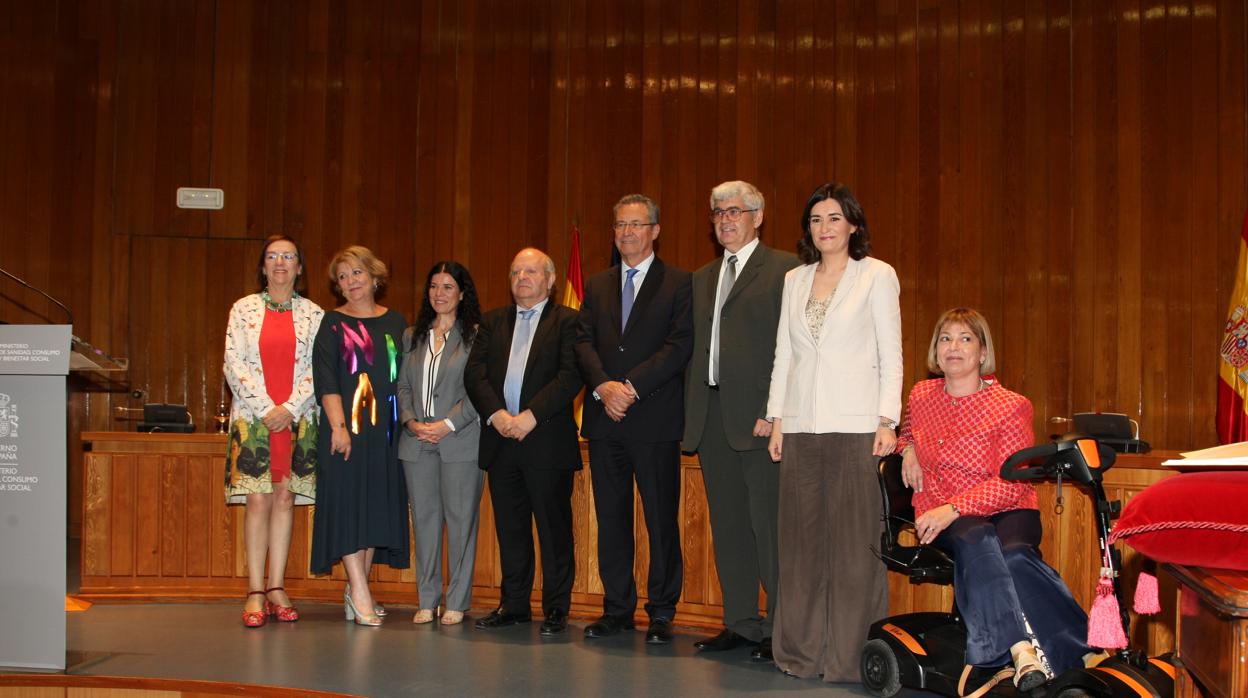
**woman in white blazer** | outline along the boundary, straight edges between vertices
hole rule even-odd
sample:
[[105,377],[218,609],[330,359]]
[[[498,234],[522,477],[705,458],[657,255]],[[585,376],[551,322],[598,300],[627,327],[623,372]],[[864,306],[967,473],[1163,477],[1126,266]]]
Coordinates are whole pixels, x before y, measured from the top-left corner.
[[[284,589],[284,573],[289,550],[294,505],[314,502],[318,415],[312,379],[312,346],[323,316],[323,309],[297,292],[303,272],[301,250],[288,236],[274,235],[265,242],[257,265],[257,282],[264,291],[240,298],[231,308],[226,332],[224,375],[233,395],[225,485],[226,503],[246,503],[244,534],[250,588],[242,615],[246,627],[262,627],[270,616],[286,623],[299,618]],[[269,577],[265,583],[266,552]]]
[[767,412],[774,425],[768,446],[773,460],[780,462],[779,577],[773,651],[777,667],[789,674],[832,682],[857,681],[859,656],[871,623],[887,614],[887,585],[885,569],[869,550],[879,537],[881,509],[876,482],[877,457],[893,451],[901,405],[902,363],[899,283],[893,267],[869,256],[870,238],[863,210],[846,186],[832,182],[819,187],[808,200],[802,219],[803,233],[797,249],[804,264],[786,273]]

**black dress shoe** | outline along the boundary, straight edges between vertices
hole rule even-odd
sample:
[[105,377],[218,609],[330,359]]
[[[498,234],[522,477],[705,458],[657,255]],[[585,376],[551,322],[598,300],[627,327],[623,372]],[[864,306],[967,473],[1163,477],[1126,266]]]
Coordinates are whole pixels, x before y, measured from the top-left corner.
[[666,644],[670,643],[672,639],[671,620],[664,618],[653,618],[650,624],[646,636],[646,644]]
[[531,614],[527,613],[509,613],[499,608],[490,612],[487,616],[477,620],[474,625],[478,629],[490,629],[509,626],[519,623],[526,623],[531,621]]
[[597,620],[585,628],[585,637],[590,638],[601,638],[614,635],[625,629],[632,630],[635,626],[633,618],[624,616],[616,616],[605,614]]
[[543,636],[552,636],[563,632],[567,629],[568,617],[567,612],[557,608],[550,610],[541,626],[540,633]]
[[751,652],[751,659],[755,661],[763,661],[770,662],[774,661],[772,649],[772,637],[765,637]]
[[719,651],[727,651],[746,644],[754,644],[750,640],[736,633],[730,629],[726,628],[716,636],[699,640],[693,643],[695,648],[700,651],[716,652]]

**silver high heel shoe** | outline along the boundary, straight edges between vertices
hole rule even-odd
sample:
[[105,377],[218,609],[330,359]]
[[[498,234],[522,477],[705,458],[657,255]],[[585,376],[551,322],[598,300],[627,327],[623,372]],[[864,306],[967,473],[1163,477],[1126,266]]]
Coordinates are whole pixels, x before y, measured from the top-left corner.
[[[379,602],[374,601],[374,614],[382,618],[386,617],[387,613],[385,607]],[[346,584],[345,592],[348,596],[350,593],[350,584]]]
[[382,625],[382,619],[377,614],[361,614],[355,608],[349,592],[344,592],[344,609],[346,621],[354,621],[357,625],[374,627]]

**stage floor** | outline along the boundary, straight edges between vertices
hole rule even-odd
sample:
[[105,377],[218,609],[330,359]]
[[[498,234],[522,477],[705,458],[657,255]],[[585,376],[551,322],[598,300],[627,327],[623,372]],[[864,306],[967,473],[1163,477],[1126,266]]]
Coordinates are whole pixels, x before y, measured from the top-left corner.
[[410,622],[412,609],[394,608],[383,628],[358,627],[344,621],[340,606],[301,604],[301,621],[249,630],[241,626],[237,605],[213,604],[96,604],[87,611],[66,614],[69,674],[195,679],[286,686],[376,696],[426,695],[457,696],[545,695],[552,696],[715,696],[724,694],[854,696],[867,695],[859,684],[832,685],[786,677],[769,664],[750,662],[748,648],[700,656],[692,646],[695,634],[678,634],[671,646],[647,647],[641,631],[590,642],[583,638],[584,622],[572,623],[567,634],[554,640],[539,637],[539,622],[491,631],[475,631],[468,622],[457,627],[415,626]]

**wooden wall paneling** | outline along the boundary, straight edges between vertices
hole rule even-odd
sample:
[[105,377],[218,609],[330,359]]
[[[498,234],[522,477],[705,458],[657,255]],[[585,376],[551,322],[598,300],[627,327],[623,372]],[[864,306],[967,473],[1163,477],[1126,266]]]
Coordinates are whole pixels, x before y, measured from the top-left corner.
[[974,188],[962,168],[962,128],[974,115],[963,112],[963,93],[966,89],[959,78],[962,68],[959,42],[962,8],[945,6],[934,11],[934,44],[928,72],[932,139],[927,145],[930,149],[931,166],[928,172],[931,178],[931,193],[935,198],[929,215],[947,233],[941,242],[942,266],[937,297],[954,299],[953,304],[970,303],[971,271],[966,267],[975,232],[966,229],[963,223],[963,193]]
[[134,562],[136,546],[135,541],[136,534],[133,517],[136,500],[135,462],[133,456],[114,456],[110,458],[111,476],[109,484],[109,496],[112,504],[108,512],[109,516],[108,527],[110,547],[109,573],[114,576],[132,575],[136,573]]
[[245,551],[241,544],[241,512],[237,506],[227,506],[224,495],[224,479],[225,475],[224,457],[220,463],[221,479],[217,481],[221,487],[215,494],[211,493],[208,500],[210,518],[208,526],[209,536],[210,564],[209,575],[214,579],[234,576],[240,573],[235,561],[244,558]]
[[953,143],[941,137],[953,162],[950,167],[956,174],[956,184],[949,193],[948,201],[955,202],[953,230],[959,241],[958,260],[961,280],[952,304],[978,308],[985,293],[983,260],[978,251],[983,248],[983,239],[995,233],[984,227],[982,203],[984,175],[980,153],[984,140],[982,122],[985,110],[983,102],[984,80],[982,76],[985,41],[963,41],[964,37],[983,37],[981,14],[984,2],[967,2],[960,6],[954,22],[948,23],[957,34],[956,55],[953,66],[946,67],[942,60],[942,83],[954,85],[956,89],[949,91],[954,99],[956,119],[949,119],[954,130]]
[[283,219],[288,232],[300,242],[305,255],[304,274],[311,297],[326,307],[332,307],[332,296],[327,293],[326,266],[335,245],[327,237],[325,201],[327,171],[331,165],[327,127],[329,111],[329,31],[330,3],[326,0],[304,3],[302,12],[293,12],[290,29],[292,40],[289,45],[289,73],[283,87],[291,91],[285,118],[285,142],[290,147],[282,167],[294,181],[286,188]]
[[417,314],[420,301],[423,297],[425,273],[434,261],[446,258],[453,258],[467,264],[466,257],[457,257],[450,248],[452,241],[448,228],[441,227],[446,203],[451,200],[449,196],[435,194],[451,182],[449,178],[437,176],[436,166],[446,160],[437,158],[429,137],[439,129],[439,113],[445,110],[445,103],[453,104],[453,89],[443,93],[436,92],[439,78],[453,71],[440,69],[443,61],[437,2],[421,2],[419,18],[419,33],[412,38],[420,50],[407,88],[416,103],[414,124],[409,123],[414,139],[413,161],[407,164],[413,176],[414,189],[410,193],[414,223],[412,232],[414,268],[413,315]]
[[713,567],[714,553],[710,537],[709,509],[700,468],[682,468],[682,478],[681,487],[683,503],[680,524],[682,554],[684,562],[684,574],[682,598],[686,603],[707,603],[713,594],[718,597],[718,579]]
[[[1034,345],[1040,348],[1039,355],[1047,374],[1042,400],[1032,401],[1037,413],[1035,421],[1044,426],[1050,417],[1070,414],[1072,335],[1071,319],[1074,313],[1072,298],[1072,276],[1076,273],[1072,252],[1074,245],[1071,215],[1073,200],[1071,171],[1073,155],[1071,80],[1053,81],[1047,77],[1051,72],[1071,76],[1072,11],[1070,3],[1052,3],[1046,8],[1043,68],[1035,78],[1047,87],[1045,97],[1047,117],[1043,146],[1046,150],[1046,194],[1042,203],[1047,213],[1047,225],[1044,235],[1047,260],[1047,307],[1042,335],[1034,338]],[[1060,348],[1055,354],[1051,347]]]
[[[1141,264],[1143,257],[1139,234],[1143,217],[1141,203],[1141,160],[1144,142],[1141,126],[1142,101],[1154,89],[1141,79],[1140,4],[1137,0],[1118,0],[1115,27],[1117,46],[1115,83],[1117,91],[1117,117],[1115,125],[1117,145],[1116,179],[1118,200],[1117,213],[1117,294],[1118,308],[1116,334],[1117,346],[1116,364],[1118,376],[1116,408],[1140,421],[1141,435],[1157,443],[1162,443],[1143,413],[1145,405],[1142,375],[1141,341],[1144,336],[1142,325],[1144,315],[1141,295],[1144,285]],[[1150,328],[1150,334],[1161,328]]]
[[1047,281],[1052,271],[1048,240],[1053,213],[1049,208],[1049,200],[1053,195],[1050,169],[1053,153],[1049,151],[1048,131],[1057,124],[1052,123],[1049,109],[1050,95],[1046,69],[1047,51],[1047,7],[1037,4],[1020,7],[1019,58],[1021,63],[1015,76],[1021,83],[1019,107],[1021,120],[1019,158],[1010,164],[1022,170],[1017,180],[1023,187],[1018,193],[1019,212],[1022,216],[1017,229],[1023,237],[1022,251],[1028,270],[1021,285],[1022,301],[1027,309],[1026,322],[1008,338],[1012,370],[1024,369],[1023,378],[1018,383],[1031,398],[1036,411],[1042,415],[1046,410],[1051,361],[1049,350],[1050,314],[1053,310],[1048,293]]
[[[556,271],[555,299],[561,301],[566,277],[569,232],[558,209],[552,209],[547,204],[552,196],[550,174],[554,161],[551,156],[552,149],[564,142],[561,137],[552,138],[552,125],[558,121],[557,112],[553,111],[551,97],[554,90],[554,76],[561,67],[556,65],[557,55],[553,44],[555,39],[555,15],[560,9],[553,3],[538,3],[527,13],[529,35],[516,37],[515,51],[528,61],[515,61],[516,67],[525,69],[516,75],[516,84],[527,85],[528,127],[530,143],[525,161],[528,184],[523,200],[517,202],[525,211],[525,225],[539,248],[544,250],[554,260]],[[507,269],[508,260],[499,270]],[[517,22],[518,26],[524,27],[526,22]]]
[[[760,129],[759,111],[764,103],[762,96],[764,85],[762,70],[769,34],[760,22],[761,3],[756,0],[739,3],[735,27],[735,41],[731,44],[737,47],[737,59],[734,77],[736,98],[734,104],[736,130],[726,135],[733,141],[737,161],[723,170],[723,178],[741,178],[752,183],[767,181],[759,166],[759,153],[771,132]],[[755,184],[761,188],[764,184]]]
[[545,170],[539,174],[545,181],[545,195],[544,210],[547,214],[548,253],[556,260],[557,277],[555,296],[562,303],[571,253],[571,227],[574,221],[569,198],[567,172],[570,165],[570,156],[566,134],[569,128],[569,60],[570,0],[551,3],[548,21],[549,26],[546,38],[549,64],[546,72],[541,78],[545,83],[545,120],[541,126],[545,128]]
[[[644,604],[643,599],[648,600],[648,574],[650,554],[650,544],[644,512],[640,506],[641,500],[635,488],[632,496],[633,514],[632,526],[634,537],[633,576],[639,606]],[[679,512],[683,515],[684,509],[686,492],[682,490],[679,505]],[[684,517],[678,515],[678,522]]]
[[212,500],[223,497],[223,471],[214,466],[219,460],[205,456],[187,456],[183,476],[185,480],[185,495],[181,514],[185,533],[185,566],[184,573],[187,578],[206,578],[210,576],[212,551]]
[[[477,2],[451,3],[457,7],[453,15],[456,21],[446,38],[451,68],[444,64],[440,72],[453,78],[449,85],[455,89],[441,89],[441,94],[454,95],[454,102],[443,111],[446,115],[446,127],[453,137],[454,153],[452,176],[447,178],[449,184],[453,183],[452,195],[453,207],[445,227],[459,243],[455,247],[457,254],[470,253],[469,264],[478,271],[474,275],[483,308],[490,308],[499,303],[496,297],[487,293],[489,287],[482,284],[492,279],[488,265],[489,244],[470,245],[474,223],[471,217],[470,185],[472,172],[473,140],[473,96],[477,89],[475,70],[477,43],[474,30],[477,20]],[[483,270],[481,261],[488,261]]]
[[[1160,109],[1165,118],[1165,163],[1152,179],[1166,188],[1153,201],[1166,200],[1167,226],[1150,226],[1168,234],[1156,239],[1154,252],[1168,258],[1175,253],[1194,262],[1194,187],[1199,181],[1195,174],[1193,116],[1190,109]],[[1193,379],[1193,356],[1188,342],[1160,342],[1158,348],[1163,368],[1158,368],[1164,382],[1164,397],[1157,412],[1166,424],[1166,441],[1190,443],[1192,437]],[[1194,105],[1195,89],[1194,79],[1204,80],[1193,75],[1193,32],[1191,3],[1166,3],[1166,15],[1162,31],[1164,66],[1167,93],[1182,104]],[[1165,337],[1187,337],[1191,335],[1193,315],[1191,285],[1193,264],[1163,264],[1165,284],[1157,290],[1164,289]],[[1207,384],[1214,369],[1211,361],[1202,363],[1208,367],[1200,379]],[[1217,350],[1211,347],[1208,356],[1216,356]]]
[[[1244,118],[1236,116],[1245,102],[1245,60],[1248,13],[1243,2],[1224,0],[1217,5],[1218,21],[1218,134],[1219,156],[1217,161],[1218,173],[1218,211],[1217,228],[1219,232],[1215,258],[1221,260],[1216,277],[1220,294],[1217,300],[1218,319],[1223,320],[1229,313],[1229,297],[1237,271],[1230,261],[1239,257],[1240,239],[1226,232],[1241,228],[1246,216],[1244,197],[1248,150]],[[1213,443],[1215,439],[1207,420],[1200,420],[1204,425],[1197,443]]]
[[[1184,292],[1190,299],[1190,317],[1185,332],[1191,339],[1190,349],[1178,368],[1187,371],[1185,381],[1190,397],[1182,418],[1187,424],[1185,443],[1216,443],[1216,435],[1208,421],[1200,416],[1216,414],[1216,393],[1205,388],[1212,380],[1216,358],[1220,350],[1220,336],[1215,330],[1224,323],[1226,315],[1218,313],[1230,291],[1216,284],[1219,266],[1226,266],[1212,251],[1216,250],[1219,237],[1217,226],[1218,168],[1209,165],[1218,159],[1217,14],[1193,2],[1191,19],[1191,58],[1189,79],[1191,83],[1191,105],[1189,131],[1192,144],[1190,159],[1192,165],[1191,200],[1192,220],[1188,255],[1192,261],[1185,278]],[[1213,280],[1212,288],[1196,283],[1199,279]]]
[[164,533],[162,517],[165,492],[161,475],[162,457],[154,454],[140,454],[134,458],[134,478],[133,483],[135,495],[132,509],[125,514],[133,519],[134,541],[134,574],[138,577],[155,577],[161,575],[161,540]]
[[922,352],[910,347],[926,347],[926,340],[930,335],[929,322],[918,310],[925,286],[931,279],[930,262],[933,254],[920,254],[920,240],[930,238],[919,226],[918,175],[917,155],[920,139],[917,128],[919,106],[916,86],[918,81],[917,16],[913,0],[898,0],[893,24],[895,31],[891,79],[891,89],[896,93],[893,102],[895,113],[892,129],[885,136],[885,142],[894,141],[889,169],[893,172],[891,186],[885,191],[895,202],[885,208],[891,209],[891,234],[898,240],[891,262],[898,273],[901,292],[903,358],[904,378],[906,385],[928,374]]
[[[1068,403],[1072,412],[1097,405],[1096,392],[1103,378],[1091,369],[1102,356],[1103,348],[1096,345],[1100,309],[1098,289],[1100,274],[1096,273],[1102,231],[1096,230],[1095,215],[1099,201],[1097,194],[1097,166],[1101,156],[1095,125],[1102,108],[1097,99],[1097,91],[1101,86],[1097,69],[1096,18],[1099,13],[1096,8],[1076,3],[1072,8],[1071,36],[1072,166],[1071,170],[1072,208],[1072,232],[1070,253],[1072,257],[1070,331],[1073,374],[1091,374],[1094,380],[1071,382]],[[1038,423],[1038,436],[1054,432],[1046,423]],[[1054,416],[1069,416],[1059,412]]]
[[81,570],[83,576],[106,576],[111,574],[112,551],[110,545],[112,538],[111,496],[113,481],[111,464],[102,461],[109,457],[86,453],[84,457],[83,515],[82,526]]
[[[940,219],[942,207],[939,173],[939,106],[937,85],[939,62],[939,8],[923,7],[915,12],[912,28],[914,42],[906,48],[906,63],[913,61],[913,68],[907,71],[905,88],[910,96],[908,123],[902,125],[903,131],[911,131],[912,137],[904,138],[900,166],[907,175],[907,186],[902,189],[902,199],[913,201],[914,226],[910,238],[915,249],[924,251],[916,257],[912,272],[915,278],[911,307],[916,318],[931,318],[920,323],[913,336],[917,347],[926,347],[932,323],[943,309],[939,288],[948,266],[957,262],[953,260],[952,231],[949,236],[931,234]],[[927,377],[926,360],[915,366],[915,377]],[[919,350],[905,353],[918,358]]]
[[204,124],[194,114],[210,111],[214,86],[211,60],[214,19],[205,2],[184,1],[162,4],[156,9],[140,3],[122,4],[119,23],[117,96],[118,104],[117,138],[129,147],[118,149],[114,181],[115,206],[114,231],[147,235],[205,235],[208,213],[177,209],[174,201],[177,186],[206,186],[209,180],[209,133],[200,129]]
[[[1180,332],[1180,328],[1170,328],[1166,309],[1171,291],[1171,274],[1160,261],[1169,254],[1166,229],[1152,224],[1148,216],[1142,216],[1138,233],[1143,267],[1154,269],[1141,283],[1142,321],[1149,325],[1140,340],[1141,366],[1140,384],[1144,407],[1140,420],[1142,432],[1167,444],[1166,403],[1167,382],[1166,378],[1168,337],[1171,331]],[[1169,133],[1168,109],[1148,98],[1157,90],[1182,89],[1173,84],[1166,66],[1166,2],[1142,0],[1140,4],[1140,55],[1139,73],[1133,78],[1141,82],[1140,127],[1142,146],[1140,161],[1140,208],[1146,210],[1159,201],[1172,199],[1166,195],[1172,181],[1167,170],[1166,156],[1173,151],[1161,144],[1176,134]],[[1171,200],[1177,215],[1168,215],[1169,224],[1177,231],[1184,226],[1187,206],[1183,201]]]
[[186,575],[186,541],[189,531],[187,517],[187,494],[190,483],[186,457],[177,457],[161,461],[159,469],[160,492],[178,492],[179,496],[160,496],[159,501],[159,516],[157,529],[160,535],[159,552],[160,565],[159,572],[160,576],[171,576]]
[[[699,43],[699,7],[694,3],[661,3],[660,38],[663,47],[659,78],[663,83],[661,94],[661,123],[645,146],[660,149],[651,155],[645,188],[651,187],[655,177],[654,166],[662,165],[658,175],[666,184],[661,193],[662,221],[663,227],[661,251],[669,263],[674,263],[681,238],[689,238],[689,247],[696,247],[699,241],[708,248],[712,245],[707,239],[709,231],[705,216],[709,191],[699,192],[699,159],[710,159],[712,169],[719,152],[705,152],[700,146],[706,125],[699,121],[700,72],[704,64],[704,53]],[[608,264],[611,247],[608,243],[596,261],[601,268]],[[604,192],[604,204],[611,199],[611,192]],[[611,218],[603,218],[603,226],[610,226]]]
[[[982,74],[980,135],[975,157],[980,159],[977,207],[981,209],[979,247],[970,253],[981,257],[979,295],[975,301],[998,333],[1004,331],[1007,308],[1005,302],[1005,288],[1018,283],[1020,256],[1017,249],[1008,244],[1005,204],[1003,199],[1007,124],[1005,106],[1005,69],[1002,59],[1005,48],[1005,31],[1002,4],[986,2],[982,7],[980,34],[983,45],[982,58],[978,74]],[[1008,386],[1015,387],[1020,367],[1010,367],[1002,363],[1003,354],[997,349],[999,375]],[[933,317],[925,328],[927,335],[916,337],[915,354],[923,353],[935,321]]]

